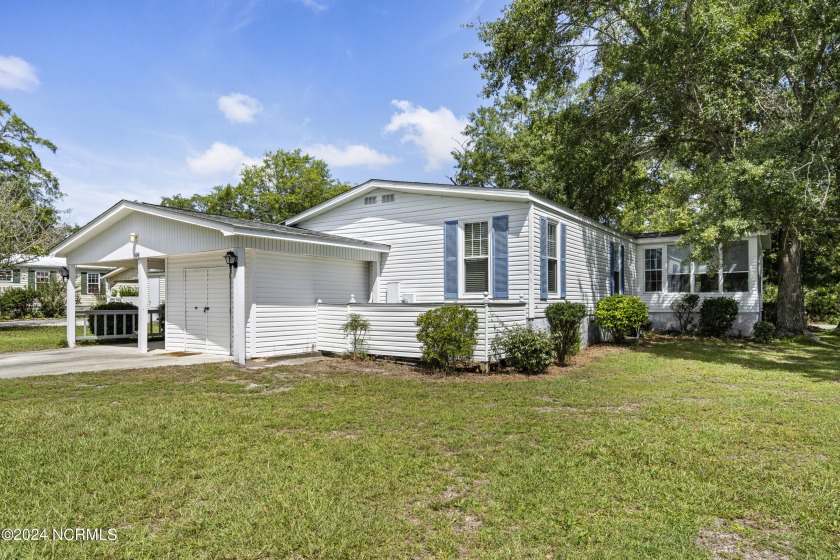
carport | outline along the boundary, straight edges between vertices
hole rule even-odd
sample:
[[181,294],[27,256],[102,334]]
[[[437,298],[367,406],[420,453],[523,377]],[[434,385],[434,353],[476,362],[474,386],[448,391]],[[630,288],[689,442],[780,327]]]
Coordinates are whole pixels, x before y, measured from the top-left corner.
[[[244,363],[246,358],[298,353],[316,348],[317,303],[346,303],[351,300],[367,301],[378,280],[380,256],[388,251],[387,246],[286,226],[256,222],[122,200],[50,251],[52,255],[66,258],[70,278],[78,265],[136,268],[139,293],[146,294],[150,271],[162,271],[166,280],[165,350],[232,356],[237,363]],[[148,299],[140,297],[136,314],[137,351],[148,352]],[[71,349],[76,343],[76,318],[75,293],[67,292],[67,340]],[[115,313],[113,321],[126,320]]]

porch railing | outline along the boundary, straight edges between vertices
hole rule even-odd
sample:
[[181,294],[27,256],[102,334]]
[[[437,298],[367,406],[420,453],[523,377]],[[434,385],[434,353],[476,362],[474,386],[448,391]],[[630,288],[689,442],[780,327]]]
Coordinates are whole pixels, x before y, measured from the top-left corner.
[[[137,338],[139,310],[80,310],[76,312],[77,318],[82,318],[82,335],[77,334],[76,340],[128,339]],[[149,338],[162,338],[164,334],[164,313],[160,310],[148,310],[147,322]]]

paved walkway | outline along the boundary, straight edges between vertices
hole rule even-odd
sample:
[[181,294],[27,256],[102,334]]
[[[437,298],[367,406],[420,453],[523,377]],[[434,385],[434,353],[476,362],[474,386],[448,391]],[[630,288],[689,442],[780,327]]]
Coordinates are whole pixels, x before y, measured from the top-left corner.
[[180,356],[159,347],[162,343],[150,343],[150,352],[141,355],[137,352],[136,343],[128,344],[101,345],[42,351],[0,354],[0,379],[46,375],[56,375],[70,373],[109,370],[121,370],[168,366],[189,365],[205,363],[230,361],[232,357],[203,354],[195,354]]

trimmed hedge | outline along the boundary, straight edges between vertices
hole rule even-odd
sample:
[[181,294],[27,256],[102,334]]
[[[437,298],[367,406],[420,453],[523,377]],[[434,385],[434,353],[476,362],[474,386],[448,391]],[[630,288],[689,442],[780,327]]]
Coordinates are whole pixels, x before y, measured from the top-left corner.
[[775,333],[775,325],[767,321],[759,321],[755,323],[752,337],[753,341],[765,344],[770,342],[773,340]]
[[607,331],[614,342],[621,342],[625,340],[626,336],[635,334],[648,323],[648,309],[639,297],[618,294],[604,298],[597,303],[595,309],[595,322],[597,326]]
[[507,365],[527,374],[536,374],[543,373],[554,362],[554,341],[550,333],[523,326],[516,326],[506,330],[495,338],[492,343],[493,352],[498,356],[504,354],[504,360]]
[[477,312],[462,305],[449,305],[430,310],[420,315],[416,320],[416,324],[419,328],[417,338],[422,345],[422,361],[429,366],[446,370],[451,370],[455,364],[472,359],[474,348],[477,342],[478,318]]
[[739,304],[737,300],[729,297],[713,297],[704,299],[701,305],[699,326],[701,333],[708,336],[721,337],[725,336],[732,327],[737,318],[739,310]]
[[549,305],[546,309],[546,317],[548,321],[558,364],[565,365],[569,356],[575,355],[580,351],[581,341],[580,325],[586,316],[586,305],[579,303],[560,302]]

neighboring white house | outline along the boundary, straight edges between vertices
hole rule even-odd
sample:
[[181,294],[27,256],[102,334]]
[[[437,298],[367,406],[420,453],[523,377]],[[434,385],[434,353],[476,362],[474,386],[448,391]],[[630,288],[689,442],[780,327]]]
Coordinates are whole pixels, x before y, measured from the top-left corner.
[[[108,301],[122,301],[136,304],[139,293],[137,268],[119,267],[104,275]],[[156,309],[166,301],[166,289],[165,270],[150,270],[147,289],[146,293],[150,309]],[[138,293],[138,296],[128,295],[121,295],[121,291],[126,292],[125,287]]]
[[[51,256],[49,257],[33,257],[25,259],[22,263],[13,268],[0,271],[0,292],[10,288],[36,288],[41,284],[49,283],[51,279],[58,280],[62,278],[60,270],[66,266],[67,259]],[[97,303],[97,294],[104,291],[103,277],[112,270],[108,267],[92,266],[82,266],[77,268],[74,283],[76,293],[80,295],[80,306],[89,307]]]
[[[649,304],[653,323],[665,329],[671,320],[669,306],[682,289],[708,290],[710,281],[699,266],[689,264],[688,280],[676,277],[677,237],[630,237],[526,191],[371,180],[279,224],[266,224],[132,202],[120,202],[56,247],[51,254],[66,257],[70,266],[108,266],[136,270],[141,293],[148,289],[151,270],[165,271],[167,301],[165,346],[168,350],[232,354],[239,363],[248,358],[313,351],[346,351],[349,343],[341,328],[349,313],[360,313],[371,321],[368,343],[370,353],[417,358],[420,352],[414,321],[421,312],[446,303],[464,303],[480,312],[480,336],[475,358],[487,361],[494,334],[513,324],[545,325],[545,307],[555,301],[584,302],[591,314],[597,301],[616,292],[641,296]],[[723,274],[718,276],[718,292],[728,290],[743,303],[739,327],[749,333],[761,307],[761,252],[767,241],[761,236],[746,237],[746,254],[738,244],[723,255]],[[599,338],[590,317],[583,326],[586,341]],[[140,316],[144,316],[149,302],[140,300]],[[139,347],[146,349],[141,329]]]

